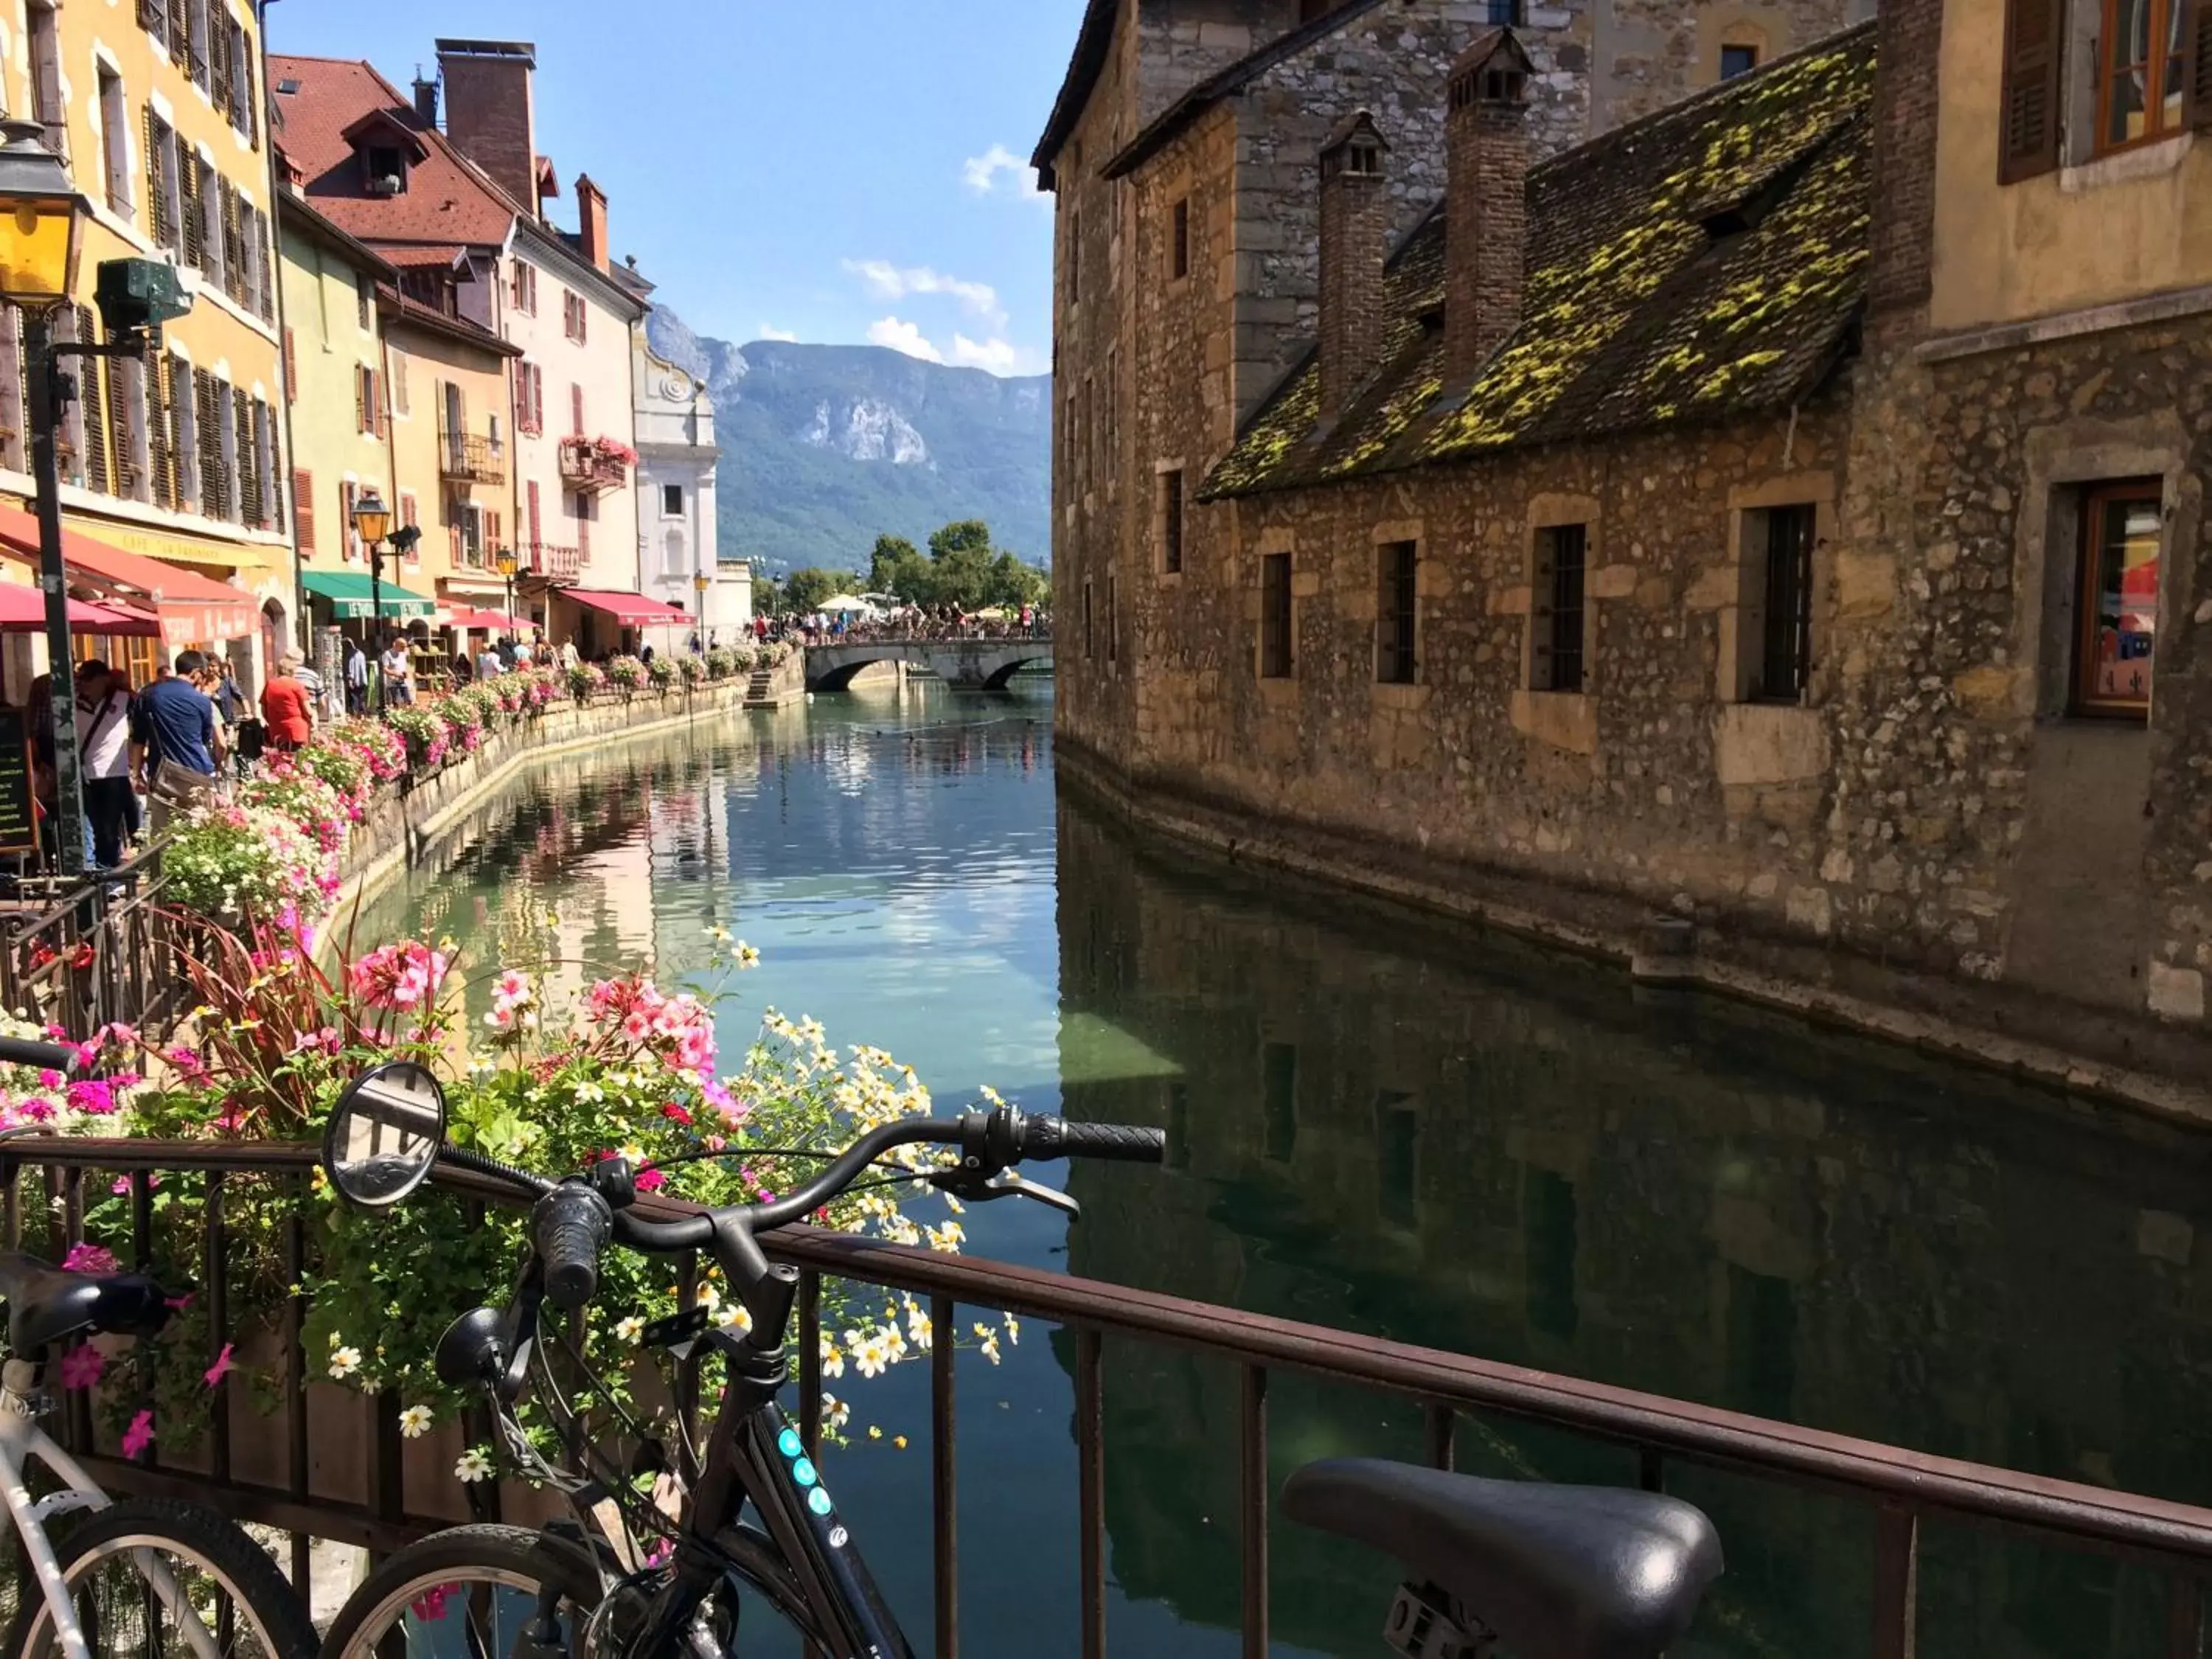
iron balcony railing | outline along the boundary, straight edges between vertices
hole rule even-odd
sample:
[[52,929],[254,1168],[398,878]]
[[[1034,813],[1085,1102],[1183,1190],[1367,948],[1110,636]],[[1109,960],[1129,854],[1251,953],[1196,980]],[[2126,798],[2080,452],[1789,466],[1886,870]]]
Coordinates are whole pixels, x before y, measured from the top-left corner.
[[[2164,1659],[2200,1659],[2203,1639],[2202,1576],[2212,1571],[2212,1510],[1929,1455],[1571,1377],[1038,1270],[792,1227],[763,1242],[800,1272],[799,1351],[802,1433],[816,1453],[821,1433],[820,1323],[824,1277],[926,1297],[937,1334],[929,1364],[935,1654],[957,1659],[960,1635],[955,1334],[963,1307],[1057,1323],[1072,1335],[1080,1565],[1079,1637],[1038,1647],[1102,1659],[1106,1650],[1104,1340],[1193,1352],[1236,1365],[1239,1376],[1237,1496],[1243,1653],[1263,1659],[1268,1645],[1268,1399],[1272,1378],[1302,1375],[1419,1405],[1430,1462],[1450,1468],[1461,1420],[1508,1419],[1633,1450],[1642,1486],[1661,1490],[1672,1470],[1714,1469],[1861,1506],[1872,1517],[1870,1555],[1824,1559],[1826,1571],[1869,1573],[1872,1659],[1909,1659],[1916,1649],[1922,1529],[1936,1521],[2028,1540],[2057,1551],[2147,1565],[2166,1577]],[[287,1358],[279,1405],[288,1478],[281,1486],[241,1479],[235,1468],[222,1379],[203,1467],[135,1462],[96,1452],[89,1400],[70,1395],[64,1430],[99,1479],[116,1491],[210,1499],[244,1520],[292,1532],[295,1584],[309,1590],[309,1537],[386,1552],[446,1522],[409,1486],[394,1399],[362,1400],[357,1409],[367,1479],[362,1499],[333,1502],[311,1490],[304,1291],[294,1292],[278,1334]],[[0,1143],[0,1213],[6,1245],[58,1255],[82,1238],[88,1180],[131,1195],[137,1266],[149,1267],[156,1176],[204,1182],[203,1279],[210,1349],[226,1342],[230,1301],[225,1194],[275,1182],[300,1194],[318,1157],[313,1146],[21,1138]],[[283,1268],[295,1285],[306,1282],[310,1236],[304,1207],[293,1206]],[[448,1170],[439,1179],[471,1205],[505,1197],[477,1179]],[[471,1512],[495,1519],[500,1495],[488,1485],[469,1488]],[[344,1428],[318,1411],[315,1443],[327,1460]],[[684,1409],[699,1411],[696,1371],[678,1380]],[[450,1501],[443,1466],[422,1463]],[[664,1217],[685,1207],[645,1201]],[[26,1200],[25,1171],[40,1172]],[[697,1283],[692,1261],[678,1282]]]
[[461,433],[441,432],[441,477],[447,482],[499,486],[507,481],[504,448],[485,435]]
[[599,494],[625,487],[628,481],[628,468],[621,459],[603,451],[594,440],[580,437],[562,438],[559,447],[559,470],[562,482],[568,489],[587,494]]
[[166,1032],[183,1013],[189,985],[178,966],[182,951],[204,927],[166,902],[159,841],[122,866],[70,883],[56,879],[25,883],[15,896],[20,908],[0,921],[0,1006],[86,1036],[109,1024],[131,1024],[152,1037]]

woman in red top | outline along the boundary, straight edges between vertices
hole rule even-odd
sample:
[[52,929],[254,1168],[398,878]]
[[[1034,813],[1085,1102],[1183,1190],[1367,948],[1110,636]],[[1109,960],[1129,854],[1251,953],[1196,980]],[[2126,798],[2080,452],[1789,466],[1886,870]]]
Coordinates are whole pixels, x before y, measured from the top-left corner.
[[305,685],[294,676],[301,659],[294,654],[280,659],[276,676],[264,684],[260,700],[268,746],[283,751],[296,750],[313,737],[315,717],[313,700]]

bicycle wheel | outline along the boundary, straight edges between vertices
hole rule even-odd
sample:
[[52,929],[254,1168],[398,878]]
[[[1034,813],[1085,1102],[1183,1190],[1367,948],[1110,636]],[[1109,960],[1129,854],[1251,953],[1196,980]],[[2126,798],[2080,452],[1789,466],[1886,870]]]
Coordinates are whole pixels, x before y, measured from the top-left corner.
[[[555,1591],[559,1652],[581,1656],[589,1617],[601,1599],[601,1583],[590,1553],[576,1542],[515,1527],[483,1524],[458,1527],[434,1534],[394,1553],[347,1599],[324,1639],[323,1659],[376,1659],[380,1654],[404,1654],[408,1659],[499,1659],[526,1650],[520,1638],[538,1615],[541,1590]],[[549,1644],[526,1649],[541,1655],[556,1650]]]
[[[215,1659],[313,1659],[319,1644],[306,1609],[269,1553],[234,1523],[206,1510],[171,1500],[140,1499],[121,1502],[88,1516],[55,1545],[57,1558],[89,1647],[101,1659],[195,1653],[194,1621],[212,1637]],[[27,1587],[10,1637],[9,1659],[60,1659],[61,1649],[50,1607],[33,1587]]]

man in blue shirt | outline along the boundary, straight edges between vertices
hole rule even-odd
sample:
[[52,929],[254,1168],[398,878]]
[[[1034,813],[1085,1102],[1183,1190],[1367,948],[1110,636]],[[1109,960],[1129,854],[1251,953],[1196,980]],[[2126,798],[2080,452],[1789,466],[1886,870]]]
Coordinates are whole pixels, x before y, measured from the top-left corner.
[[139,693],[134,741],[136,769],[143,787],[161,760],[207,777],[216,772],[214,753],[216,724],[214,704],[191,679],[205,666],[205,658],[198,650],[185,650],[176,658],[174,677],[160,680]]

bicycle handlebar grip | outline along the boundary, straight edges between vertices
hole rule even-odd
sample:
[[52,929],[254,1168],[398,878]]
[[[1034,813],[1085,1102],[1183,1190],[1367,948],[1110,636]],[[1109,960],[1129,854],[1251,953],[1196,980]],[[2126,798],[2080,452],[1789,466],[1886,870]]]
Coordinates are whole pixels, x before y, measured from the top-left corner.
[[0,1062],[14,1063],[62,1072],[65,1075],[74,1073],[82,1063],[81,1052],[75,1045],[0,1036]]
[[599,1256],[612,1234],[612,1212],[606,1200],[588,1186],[566,1182],[540,1199],[532,1211],[532,1240],[542,1262],[547,1296],[557,1307],[573,1310],[588,1303],[596,1291]]
[[1079,1158],[1158,1164],[1164,1161],[1167,1142],[1163,1129],[1106,1123],[1067,1121],[1054,1116],[1030,1120],[1025,1137],[1029,1156]]

